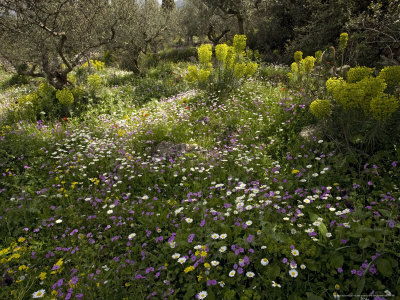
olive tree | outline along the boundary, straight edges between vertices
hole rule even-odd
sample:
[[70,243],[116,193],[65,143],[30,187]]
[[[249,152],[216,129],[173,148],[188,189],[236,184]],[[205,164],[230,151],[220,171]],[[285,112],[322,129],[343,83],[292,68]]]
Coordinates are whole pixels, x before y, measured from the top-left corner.
[[101,47],[113,41],[116,35],[116,31],[121,22],[120,4],[125,1],[119,0],[0,0],[0,57],[16,67],[17,71],[27,75],[46,78],[55,88],[60,89],[68,84],[67,75],[76,66]]
[[120,14],[121,22],[118,28],[114,42],[110,46],[112,50],[118,53],[122,56],[123,67],[135,72],[140,72],[139,63],[140,56],[149,52],[157,52],[161,46],[168,45],[174,38],[177,32],[177,14],[175,10],[160,6],[157,0],[147,0],[145,1],[127,1],[121,5],[122,7]]

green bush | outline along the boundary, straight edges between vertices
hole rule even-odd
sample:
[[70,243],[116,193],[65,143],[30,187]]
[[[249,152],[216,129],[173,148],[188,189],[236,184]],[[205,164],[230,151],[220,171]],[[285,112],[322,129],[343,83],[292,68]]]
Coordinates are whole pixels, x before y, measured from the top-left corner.
[[61,104],[68,107],[72,105],[74,102],[74,97],[73,93],[69,90],[65,88],[61,90],[57,90],[56,95],[56,97]]
[[400,66],[389,66],[384,68],[380,71],[380,72],[378,77],[382,79],[386,82],[387,86],[387,88],[393,91],[395,87],[396,87],[400,86]]
[[3,83],[2,84],[3,88],[8,87],[27,84],[30,82],[30,77],[25,75],[17,74],[13,74],[8,80]]
[[355,83],[367,77],[368,77],[372,76],[373,72],[373,70],[375,69],[362,66],[357,66],[359,67],[352,68],[348,71],[347,76],[347,82],[351,83]]
[[258,68],[258,64],[251,61],[246,57],[245,49],[246,47],[246,36],[242,35],[235,35],[233,42],[233,46],[229,46],[226,44],[220,44],[215,47],[215,61],[212,63],[212,58],[213,54],[211,45],[207,44],[201,45],[198,49],[198,57],[200,64],[197,66],[192,65],[188,67],[188,72],[185,79],[189,82],[195,82],[199,88],[214,93],[222,95],[227,93],[237,88],[244,83],[246,79],[254,75]]

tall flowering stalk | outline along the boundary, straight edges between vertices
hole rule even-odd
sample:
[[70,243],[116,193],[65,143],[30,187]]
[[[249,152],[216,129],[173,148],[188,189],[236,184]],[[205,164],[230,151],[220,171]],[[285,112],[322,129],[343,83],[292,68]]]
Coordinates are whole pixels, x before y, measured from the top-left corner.
[[238,87],[242,84],[257,71],[258,65],[247,58],[245,51],[247,38],[243,35],[236,35],[233,40],[233,46],[229,46],[226,44],[220,44],[215,47],[215,58],[213,62],[212,57],[212,50],[211,45],[205,44],[201,45],[198,49],[199,66],[189,66],[187,71],[186,80],[190,82],[197,82],[199,88],[220,94],[224,94]]

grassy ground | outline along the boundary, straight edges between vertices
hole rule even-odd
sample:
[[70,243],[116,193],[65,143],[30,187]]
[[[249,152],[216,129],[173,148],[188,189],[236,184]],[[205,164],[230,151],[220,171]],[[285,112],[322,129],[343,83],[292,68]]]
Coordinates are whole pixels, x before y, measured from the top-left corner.
[[[400,247],[397,237],[399,233],[399,168],[395,156],[380,158],[376,156],[367,161],[348,156],[322,137],[300,138],[301,129],[315,122],[308,109],[305,95],[288,91],[284,86],[264,80],[276,71],[261,72],[264,77],[250,81],[226,99],[218,99],[190,88],[182,81],[183,65],[170,65],[151,69],[145,78],[111,69],[102,72],[103,84],[94,101],[65,120],[9,122],[7,110],[19,96],[32,90],[36,83],[8,87],[4,84],[1,92],[0,151],[0,294],[2,299],[28,299],[34,297],[75,299],[131,299],[132,295],[139,299],[203,299],[330,299],[337,295],[362,294],[389,298],[390,294],[399,295],[398,262]],[[157,148],[163,141],[187,147],[187,152],[167,151],[165,155],[159,155]],[[1,81],[6,82],[10,75],[1,72]]]

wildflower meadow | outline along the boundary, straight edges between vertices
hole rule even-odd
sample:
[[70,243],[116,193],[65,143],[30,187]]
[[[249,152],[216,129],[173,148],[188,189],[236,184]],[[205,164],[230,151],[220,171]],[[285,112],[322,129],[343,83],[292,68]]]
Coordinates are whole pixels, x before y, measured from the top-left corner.
[[344,73],[329,74],[322,52],[303,58],[302,52],[296,52],[291,66],[265,64],[246,48],[246,36],[236,36],[231,47],[221,43],[214,51],[211,45],[198,46],[199,62],[179,62],[161,61],[140,76],[95,60],[77,67],[67,76],[73,85],[57,90],[40,78],[30,78],[27,83],[7,84],[14,75],[1,69],[0,126],[0,299],[293,299],[398,299],[400,292],[399,261],[400,202],[399,101],[400,71],[398,66],[377,70],[359,67]]

